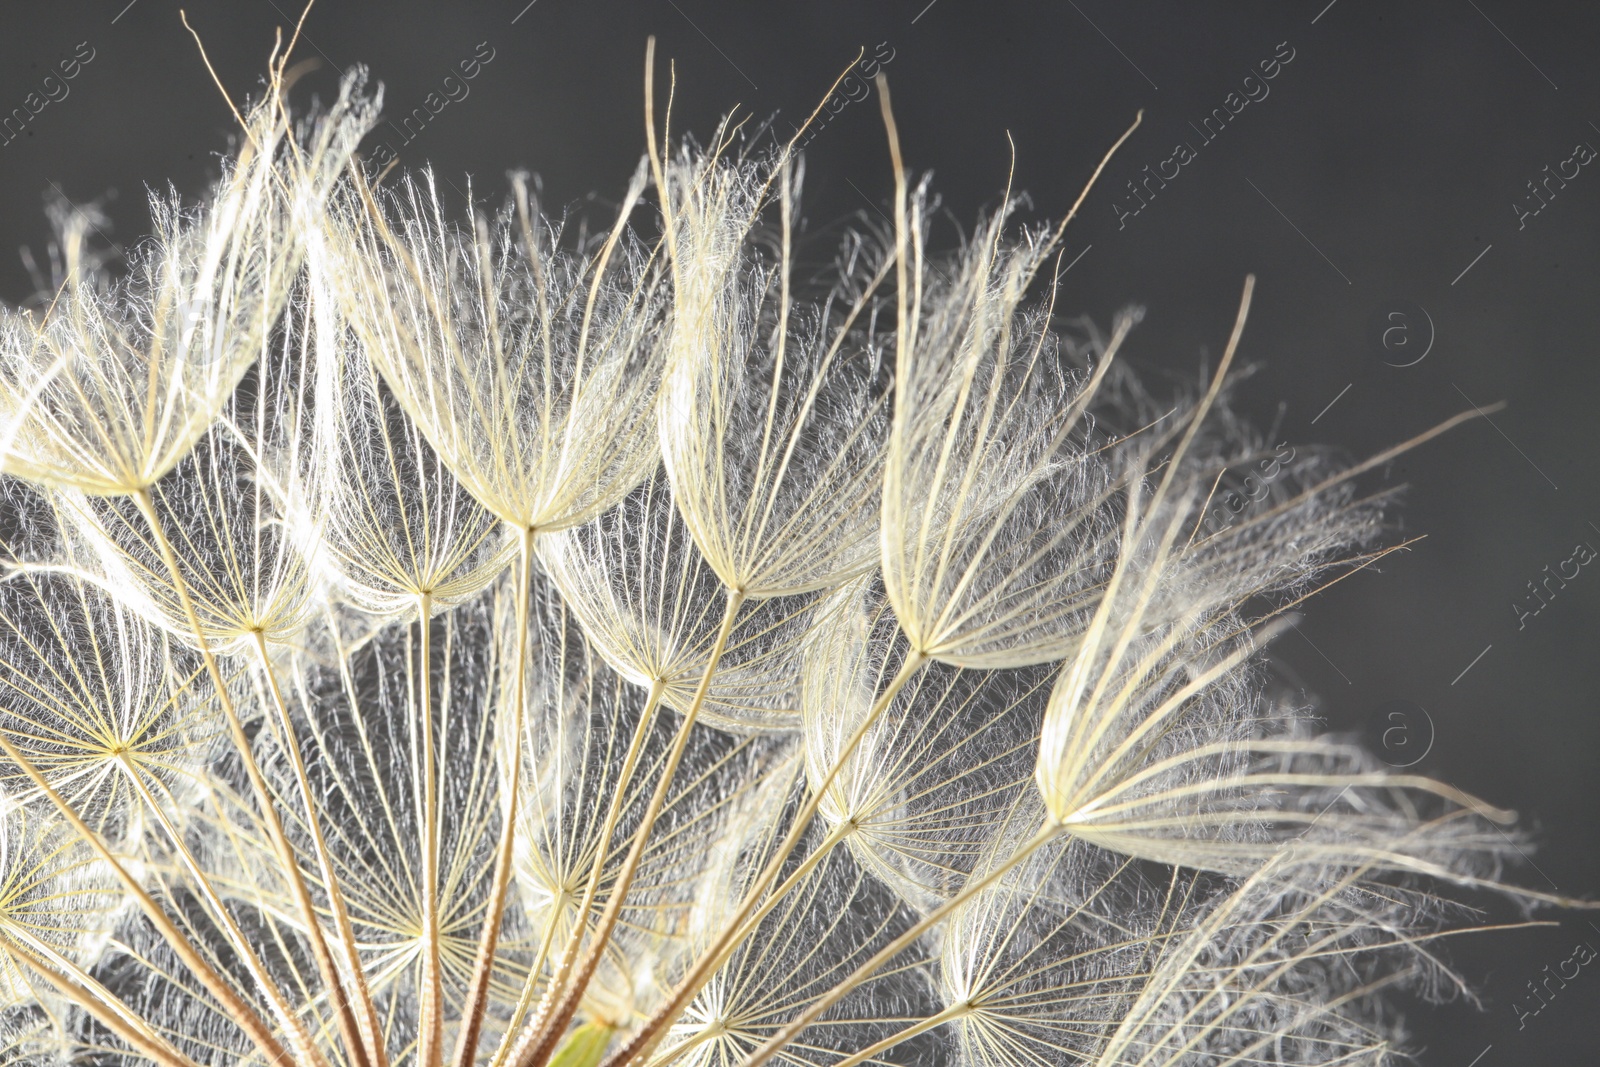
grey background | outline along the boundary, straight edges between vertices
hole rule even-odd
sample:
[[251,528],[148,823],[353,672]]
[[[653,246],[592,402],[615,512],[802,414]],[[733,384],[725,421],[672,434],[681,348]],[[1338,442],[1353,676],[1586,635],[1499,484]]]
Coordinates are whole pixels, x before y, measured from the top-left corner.
[[[1241,358],[1261,366],[1240,394],[1252,417],[1292,443],[1327,442],[1361,458],[1471,406],[1506,401],[1506,410],[1458,429],[1394,464],[1381,478],[1410,485],[1392,536],[1427,539],[1309,602],[1300,631],[1281,638],[1273,653],[1338,730],[1404,724],[1389,740],[1401,763],[1435,733],[1421,769],[1521,812],[1539,846],[1515,877],[1529,885],[1600,897],[1599,568],[1586,567],[1520,630],[1514,603],[1582,540],[1600,548],[1600,463],[1596,440],[1600,165],[1586,166],[1519,230],[1514,203],[1529,197],[1526,183],[1585,143],[1600,148],[1600,13],[1592,5],[1470,0],[1393,5],[1371,0],[1258,3],[980,3],[970,0],[789,4],[664,0],[613,5],[562,0],[443,3],[320,0],[298,55],[323,61],[295,93],[330,92],[338,69],[363,61],[386,86],[389,115],[409,113],[484,42],[494,50],[462,101],[449,103],[410,144],[382,129],[407,167],[432,159],[457,186],[499,203],[509,167],[537,171],[551,205],[618,196],[643,148],[642,61],[647,34],[678,67],[675,127],[705,134],[734,103],[786,135],[862,48],[892,47],[887,67],[909,164],[931,170],[953,218],[966,225],[1000,197],[1016,141],[1016,185],[1032,194],[1033,217],[1058,217],[1139,107],[1147,117],[1067,233],[1062,309],[1105,321],[1126,302],[1149,308],[1128,354],[1150,372],[1191,380],[1220,352],[1247,271],[1261,279]],[[45,249],[44,192],[105,202],[111,238],[133,242],[149,230],[145,185],[199,195],[228,144],[231,120],[170,0],[7,3],[0,10],[0,115],[11,111],[82,41],[96,56],[0,155],[0,299],[20,303],[34,290],[17,248]],[[1557,914],[1557,927],[1457,938],[1448,953],[1480,988],[1485,1007],[1404,1005],[1423,1065],[1594,1064],[1600,981],[1593,964],[1519,1028],[1513,1001],[1583,940],[1600,949],[1600,918]],[[848,104],[808,147],[807,211],[813,227],[886,208],[891,177],[875,100]],[[195,0],[187,11],[235,98],[256,91],[276,26],[293,24],[292,0]],[[1403,368],[1367,339],[1369,321],[1403,301],[1426,309],[1436,339],[1422,362]],[[1295,59],[1204,148],[1192,128],[1284,41]],[[1113,205],[1142,167],[1166,158],[1181,139],[1199,155],[1121,229]]]

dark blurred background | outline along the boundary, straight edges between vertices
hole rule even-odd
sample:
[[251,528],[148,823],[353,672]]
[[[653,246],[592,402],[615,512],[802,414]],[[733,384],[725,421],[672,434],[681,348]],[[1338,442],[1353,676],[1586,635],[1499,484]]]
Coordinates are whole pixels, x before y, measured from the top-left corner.
[[[1104,322],[1131,301],[1149,309],[1128,353],[1148,373],[1193,382],[1220,355],[1246,273],[1260,278],[1241,358],[1260,367],[1239,392],[1244,409],[1278,441],[1327,443],[1362,458],[1470,407],[1507,406],[1407,455],[1378,476],[1409,485],[1390,537],[1426,539],[1307,603],[1302,624],[1273,649],[1283,672],[1319,702],[1331,729],[1362,730],[1390,763],[1421,769],[1521,813],[1537,844],[1514,878],[1540,889],[1600,897],[1600,567],[1584,564],[1599,549],[1600,251],[1600,8],[1504,0],[1147,3],[884,0],[795,4],[662,0],[632,3],[319,0],[296,55],[321,61],[294,94],[329,96],[341,71],[363,62],[384,86],[388,121],[371,137],[410,168],[432,160],[456,190],[499,204],[512,167],[540,174],[546,203],[604,214],[643,152],[642,66],[647,35],[677,68],[674,128],[706,135],[734,104],[786,137],[862,50],[889,75],[909,165],[931,171],[952,219],[946,239],[1000,199],[1015,146],[1015,185],[1031,194],[1031,219],[1058,218],[1140,107],[1146,115],[1066,234],[1061,309]],[[230,144],[232,120],[171,0],[7,1],[0,20],[0,204],[0,299],[20,304],[36,290],[22,248],[47,272],[46,197],[101,204],[105,240],[133,244],[148,231],[147,186],[200,196]],[[1590,966],[1538,1003],[1528,994],[1584,942],[1600,950],[1600,920],[1567,913],[1551,927],[1454,939],[1448,954],[1481,990],[1483,1007],[1404,1004],[1420,1063],[1434,1067],[1600,1063],[1600,967]],[[852,87],[807,146],[807,215],[812,228],[887,210],[891,176],[877,103]],[[293,26],[297,0],[192,0],[187,14],[234,99],[257,92],[276,28]]]

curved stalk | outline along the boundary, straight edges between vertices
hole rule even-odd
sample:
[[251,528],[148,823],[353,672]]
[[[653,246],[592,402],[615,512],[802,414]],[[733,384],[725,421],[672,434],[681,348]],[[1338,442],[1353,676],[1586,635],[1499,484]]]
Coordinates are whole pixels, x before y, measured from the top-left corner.
[[356,947],[353,930],[317,815],[304,758],[269,653],[264,633],[255,631],[254,644],[277,712],[285,746],[305,805],[308,831],[328,896],[339,943],[355,994],[355,1010],[318,924],[307,930],[323,981],[333,997],[342,1037],[354,1060],[354,1067],[388,1067],[381,1039],[381,1030]]
[[801,1032],[841,999],[871,977],[887,962],[910,946],[925,933],[959,907],[991,885],[1061,833],[1065,828],[1058,823],[1048,823],[1013,854],[980,879],[967,886],[958,894],[923,917],[816,1001],[759,1049],[744,1060],[740,1067],[760,1067],[799,1036]]
[[668,1000],[624,1046],[606,1060],[604,1067],[623,1067],[648,1056],[680,1014],[761,920],[846,834],[831,834],[764,904],[760,902],[805,833],[820,806],[821,800],[869,731],[895,697],[928,662],[927,656],[912,650],[861,722],[844,744],[825,777],[798,812],[789,831],[714,943],[703,951],[688,974],[677,984]]
[[49,783],[38,769],[0,731],[0,749],[52,803],[63,817],[118,878],[152,924],[169,945],[182,963],[223,1007],[271,1065],[294,1063],[294,1059],[278,1040],[266,1022],[206,960],[101,838]]
[[513,1057],[514,1067],[544,1067],[555,1050],[601,959],[612,930],[619,919],[625,898],[643,855],[644,848],[686,747],[699,711],[703,705],[738,612],[744,600],[743,591],[729,589],[723,618],[691,704],[683,718],[649,804],[595,931],[593,942],[578,969],[540,1026],[529,1030]]
[[497,847],[491,888],[453,1060],[454,1067],[470,1067],[475,1054],[488,997],[490,981],[512,870],[521,773],[526,663],[529,626],[532,558],[535,530],[522,526],[516,563],[515,652],[512,704],[511,769],[500,840]]

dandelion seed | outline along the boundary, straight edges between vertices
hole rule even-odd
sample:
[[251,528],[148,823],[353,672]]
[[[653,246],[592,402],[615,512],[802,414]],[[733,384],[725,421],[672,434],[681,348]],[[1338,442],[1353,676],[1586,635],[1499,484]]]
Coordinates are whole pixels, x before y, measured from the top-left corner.
[[897,336],[896,404],[884,489],[884,579],[902,627],[918,653],[967,667],[1017,667],[1061,659],[1087,622],[1114,557],[1119,471],[1094,456],[1084,435],[1086,415],[1098,383],[1132,321],[1124,320],[1089,378],[1063,371],[1062,339],[1047,327],[1048,309],[1024,307],[1024,299],[1052,244],[1039,233],[1014,244],[1001,241],[1009,206],[988,220],[944,278],[924,260],[926,193],[916,192],[906,222],[915,259],[902,268],[915,302],[901,304],[904,325]]
[[318,358],[328,361],[330,375],[337,375],[338,392],[323,461],[331,468],[323,476],[325,558],[348,599],[367,613],[391,617],[416,612],[425,601],[433,612],[470,600],[504,571],[514,548],[503,524],[461,486],[415,424],[403,416],[400,406],[337,322],[322,327]]
[[[613,511],[582,527],[559,532],[540,541],[540,559],[597,651],[624,677],[644,688],[660,683],[666,703],[686,711],[710,662],[724,612],[724,587],[688,532],[665,479],[658,477],[637,489]],[[792,728],[798,721],[800,659],[816,598],[794,596],[750,601],[739,610],[717,663],[701,714],[708,724],[739,729]]]
[[[214,702],[198,658],[173,648],[160,633],[92,587],[66,576],[40,575],[0,585],[0,732],[99,833],[114,841],[136,841],[144,831],[142,807],[129,775],[145,776],[179,795],[192,795],[191,782],[220,739]],[[14,765],[0,764],[0,783],[10,803],[42,810],[49,806],[27,775]]]
[[660,274],[624,224],[644,185],[642,171],[629,187],[615,228],[601,247],[562,250],[560,232],[529,202],[525,178],[515,179],[516,210],[492,223],[475,214],[464,229],[445,222],[431,172],[420,183],[406,178],[397,194],[339,200],[333,220],[328,280],[368,356],[448,468],[485,507],[518,530],[547,531],[582,523],[604,510],[652,470],[656,463],[653,411],[664,327]]
[[[328,465],[321,457],[324,432],[318,424],[332,400],[315,360],[305,350],[313,333],[301,321],[308,310],[303,299],[291,307],[280,329],[281,340],[253,365],[191,454],[150,490],[151,502],[168,537],[181,546],[180,570],[210,646],[219,653],[252,652],[258,639],[276,647],[296,640],[319,611],[317,582],[325,563],[319,559],[325,517],[318,506]],[[193,640],[188,620],[158,547],[137,507],[126,498],[99,498],[64,493],[59,495],[70,556],[80,570],[127,602],[142,605],[142,613],[180,639]]]
[[[1020,791],[1031,790],[1038,732],[1054,671],[1048,667],[994,672],[930,665],[894,695],[843,763],[823,795],[819,813],[867,869],[924,912],[959,889],[1006,821]],[[854,602],[837,613],[807,660],[803,702],[807,768],[815,789],[840,761],[849,738],[861,728],[883,684],[899,669],[909,651],[880,588],[846,592]]]
[[[364,95],[362,71],[346,78],[334,107],[313,127],[293,137],[273,99],[260,102],[245,122],[243,146],[204,210],[187,212],[173,199],[151,200],[159,236],[135,258],[127,280],[116,283],[69,273],[65,288],[42,322],[8,312],[0,320],[0,425],[0,472],[95,495],[124,495],[146,489],[178,463],[211,423],[248,365],[258,357],[303,255],[304,223],[374,118],[379,102]],[[69,249],[69,263],[83,258]]]
[[[828,588],[876,567],[879,493],[887,436],[887,405],[880,373],[882,351],[874,336],[880,289],[891,262],[883,249],[853,233],[846,241],[820,301],[802,301],[792,260],[800,180],[797,166],[779,162],[763,181],[763,168],[688,155],[667,169],[663,196],[669,201],[674,307],[672,342],[662,394],[661,446],[677,504],[706,561],[729,588],[758,598]],[[764,195],[775,181],[779,247],[775,263],[756,249]]]
[[[40,808],[5,796],[0,816],[0,999],[7,1009],[0,1013],[0,1048],[18,1051],[47,1044],[67,1013],[68,1002],[38,968],[20,960],[44,962],[56,977],[91,989],[96,984],[90,973],[106,949],[124,902],[113,881],[88,848]],[[31,1010],[22,1007],[31,1001],[39,1005]]]

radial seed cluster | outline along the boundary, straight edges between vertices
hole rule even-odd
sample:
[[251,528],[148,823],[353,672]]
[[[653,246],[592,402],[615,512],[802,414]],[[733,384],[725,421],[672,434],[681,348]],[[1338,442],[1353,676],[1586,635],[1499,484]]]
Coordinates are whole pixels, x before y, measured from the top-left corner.
[[1318,735],[1305,709],[1279,692],[1258,652],[1304,596],[1375,559],[1383,497],[1357,494],[1354,468],[1304,448],[1251,508],[1213,522],[1220,501],[1271,449],[1226,411],[1228,375],[1251,290],[1221,366],[1193,392],[1154,397],[1116,359],[1136,313],[1102,333],[1057,314],[1058,229],[1017,227],[1009,198],[946,255],[935,254],[933,194],[897,166],[893,227],[851,226],[822,256],[801,223],[802,163],[786,149],[756,150],[725,123],[709,146],[651,143],[614,216],[589,230],[545,213],[520,175],[504,209],[446,210],[430,174],[365,176],[353,153],[382,104],[357,72],[317,115],[291,119],[279,65],[268,96],[243,116],[239,151],[200,207],[156,201],[157,232],[112,279],[63,228],[60,288],[46,305],[0,315],[0,1063],[190,1067],[729,1067],[948,1063],[975,1067],[1390,1064],[1405,1047],[1383,995],[1398,983],[1442,996],[1459,984],[1431,942],[1451,929],[1450,890],[1497,885],[1509,816],[1438,782],[1386,771],[1356,744]]

